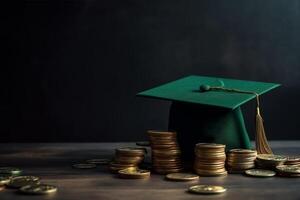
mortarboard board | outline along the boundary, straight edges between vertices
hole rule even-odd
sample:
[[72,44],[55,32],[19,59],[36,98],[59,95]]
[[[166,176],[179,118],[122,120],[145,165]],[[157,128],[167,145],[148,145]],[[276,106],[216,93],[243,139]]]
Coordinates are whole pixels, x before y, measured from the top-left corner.
[[169,130],[175,130],[178,134],[178,141],[182,149],[184,158],[190,157],[193,153],[194,144],[201,142],[210,142],[226,144],[227,149],[238,148],[251,148],[248,134],[245,125],[242,112],[240,106],[255,98],[257,103],[256,130],[256,147],[259,153],[272,153],[269,147],[265,136],[263,124],[259,109],[259,96],[281,85],[280,84],[259,82],[200,76],[188,76],[139,93],[138,96],[168,100],[172,101],[169,116]]

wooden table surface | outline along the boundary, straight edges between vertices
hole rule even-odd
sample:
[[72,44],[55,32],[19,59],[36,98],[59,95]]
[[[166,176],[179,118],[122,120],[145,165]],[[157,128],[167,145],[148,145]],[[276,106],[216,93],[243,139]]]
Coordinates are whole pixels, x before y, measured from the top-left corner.
[[[134,146],[134,143],[45,143],[37,143],[35,144],[0,144],[0,165],[5,166],[15,166],[23,169],[25,174],[39,176],[42,180],[42,182],[58,186],[59,190],[56,194],[44,196],[32,196],[19,194],[14,189],[6,189],[0,192],[0,200],[31,200],[38,199],[81,200],[92,200],[96,199],[107,200],[122,199],[120,200],[134,199],[138,200],[163,199],[240,199],[244,200],[251,199],[270,199],[275,200],[300,199],[300,178],[284,178],[280,177],[262,178],[254,178],[236,174],[231,174],[225,177],[200,177],[199,180],[191,182],[173,182],[164,180],[164,176],[152,174],[150,179],[142,180],[135,180],[119,179],[114,175],[109,173],[105,166],[98,167],[97,169],[87,170],[74,169],[70,166],[74,163],[94,158],[112,158],[114,152],[114,148],[125,146]],[[226,193],[218,195],[197,195],[186,193],[188,187],[196,184],[211,184],[224,186],[228,189]],[[274,141],[270,143],[276,154],[295,155],[300,155],[300,141]]]

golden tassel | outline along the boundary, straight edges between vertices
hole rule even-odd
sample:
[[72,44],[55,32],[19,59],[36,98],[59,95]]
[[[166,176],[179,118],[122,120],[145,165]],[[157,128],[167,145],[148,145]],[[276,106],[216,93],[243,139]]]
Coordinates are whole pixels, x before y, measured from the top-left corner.
[[256,113],[256,134],[255,138],[256,142],[256,149],[258,154],[273,154],[273,153],[268,143],[265,132],[264,126],[263,119],[260,113],[259,96],[260,95],[256,94],[256,100],[257,104]]
[[265,132],[264,126],[263,119],[260,113],[260,109],[259,94],[255,92],[250,91],[238,90],[240,89],[227,88],[223,87],[223,83],[221,86],[213,86],[213,87],[205,85],[200,86],[200,90],[203,91],[216,90],[230,92],[243,93],[248,94],[252,94],[256,95],[256,133],[255,137],[256,145],[256,149],[258,154],[273,154],[273,153],[268,143]]

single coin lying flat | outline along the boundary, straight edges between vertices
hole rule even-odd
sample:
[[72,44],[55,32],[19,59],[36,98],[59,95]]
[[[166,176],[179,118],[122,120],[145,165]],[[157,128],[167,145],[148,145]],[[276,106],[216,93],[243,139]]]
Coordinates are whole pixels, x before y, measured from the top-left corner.
[[12,167],[0,167],[0,174],[5,174],[16,175],[20,175],[22,172],[23,171],[18,168]]
[[99,159],[90,159],[86,161],[88,164],[104,165],[106,165],[110,163],[112,161],[109,159],[101,158]]
[[9,183],[5,184],[8,186],[6,187],[15,188],[20,188],[27,185],[38,185],[40,184],[39,179],[38,177],[32,176],[20,176],[16,177],[12,177]]
[[118,173],[120,178],[133,179],[142,179],[150,177],[150,172],[149,170],[145,170],[139,169],[135,167],[131,167],[121,170],[119,170]]
[[250,176],[259,177],[271,177],[276,175],[276,172],[270,170],[258,169],[249,169],[251,170],[246,170],[245,173],[246,174]]
[[223,186],[207,185],[194,185],[196,186],[192,186],[187,190],[191,193],[200,194],[218,194],[222,193],[226,191],[226,188],[222,187]]
[[57,192],[57,187],[52,185],[41,184],[39,185],[27,185],[20,188],[20,192],[28,194],[37,194],[41,195],[45,194],[49,194]]
[[4,185],[9,183],[12,177],[8,175],[0,175],[0,186]]
[[188,173],[170,173],[172,174],[167,174],[166,177],[166,179],[170,180],[179,181],[189,181],[198,180],[199,178],[199,176],[194,174]]
[[278,165],[280,166],[276,166],[276,169],[280,171],[281,172],[296,174],[300,174],[300,165]]

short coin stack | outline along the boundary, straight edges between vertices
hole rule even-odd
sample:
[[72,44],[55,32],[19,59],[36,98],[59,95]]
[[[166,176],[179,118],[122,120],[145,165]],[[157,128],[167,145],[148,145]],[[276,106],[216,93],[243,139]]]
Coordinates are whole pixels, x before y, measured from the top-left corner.
[[298,156],[287,156],[287,160],[283,163],[286,165],[300,165],[300,157]]
[[244,173],[245,170],[250,169],[255,167],[255,161],[257,154],[258,153],[254,150],[244,149],[231,149],[227,154],[226,166],[229,173]]
[[276,167],[277,173],[279,176],[288,177],[300,177],[300,166],[298,165],[280,165]]
[[119,148],[115,150],[115,158],[113,162],[111,162],[109,168],[112,173],[116,173],[120,170],[125,169],[131,167],[135,167],[137,168],[140,163],[143,162],[145,155],[146,151],[144,148],[132,147],[122,147],[124,148]]
[[273,170],[277,168],[275,167],[281,165],[287,160],[287,157],[285,156],[269,154],[258,154],[256,159],[255,162],[256,167],[262,169],[269,169]]
[[152,167],[155,172],[161,174],[166,174],[178,172],[182,171],[183,169],[180,156],[181,156],[181,152],[179,146],[177,142],[177,136],[176,132],[162,131],[148,130],[150,131],[147,131],[149,137],[151,149],[152,149]]
[[227,175],[227,172],[225,168],[225,162],[226,158],[225,149],[225,145],[221,144],[207,143],[197,143],[195,149],[195,155],[194,170],[198,175],[203,176],[216,176]]

